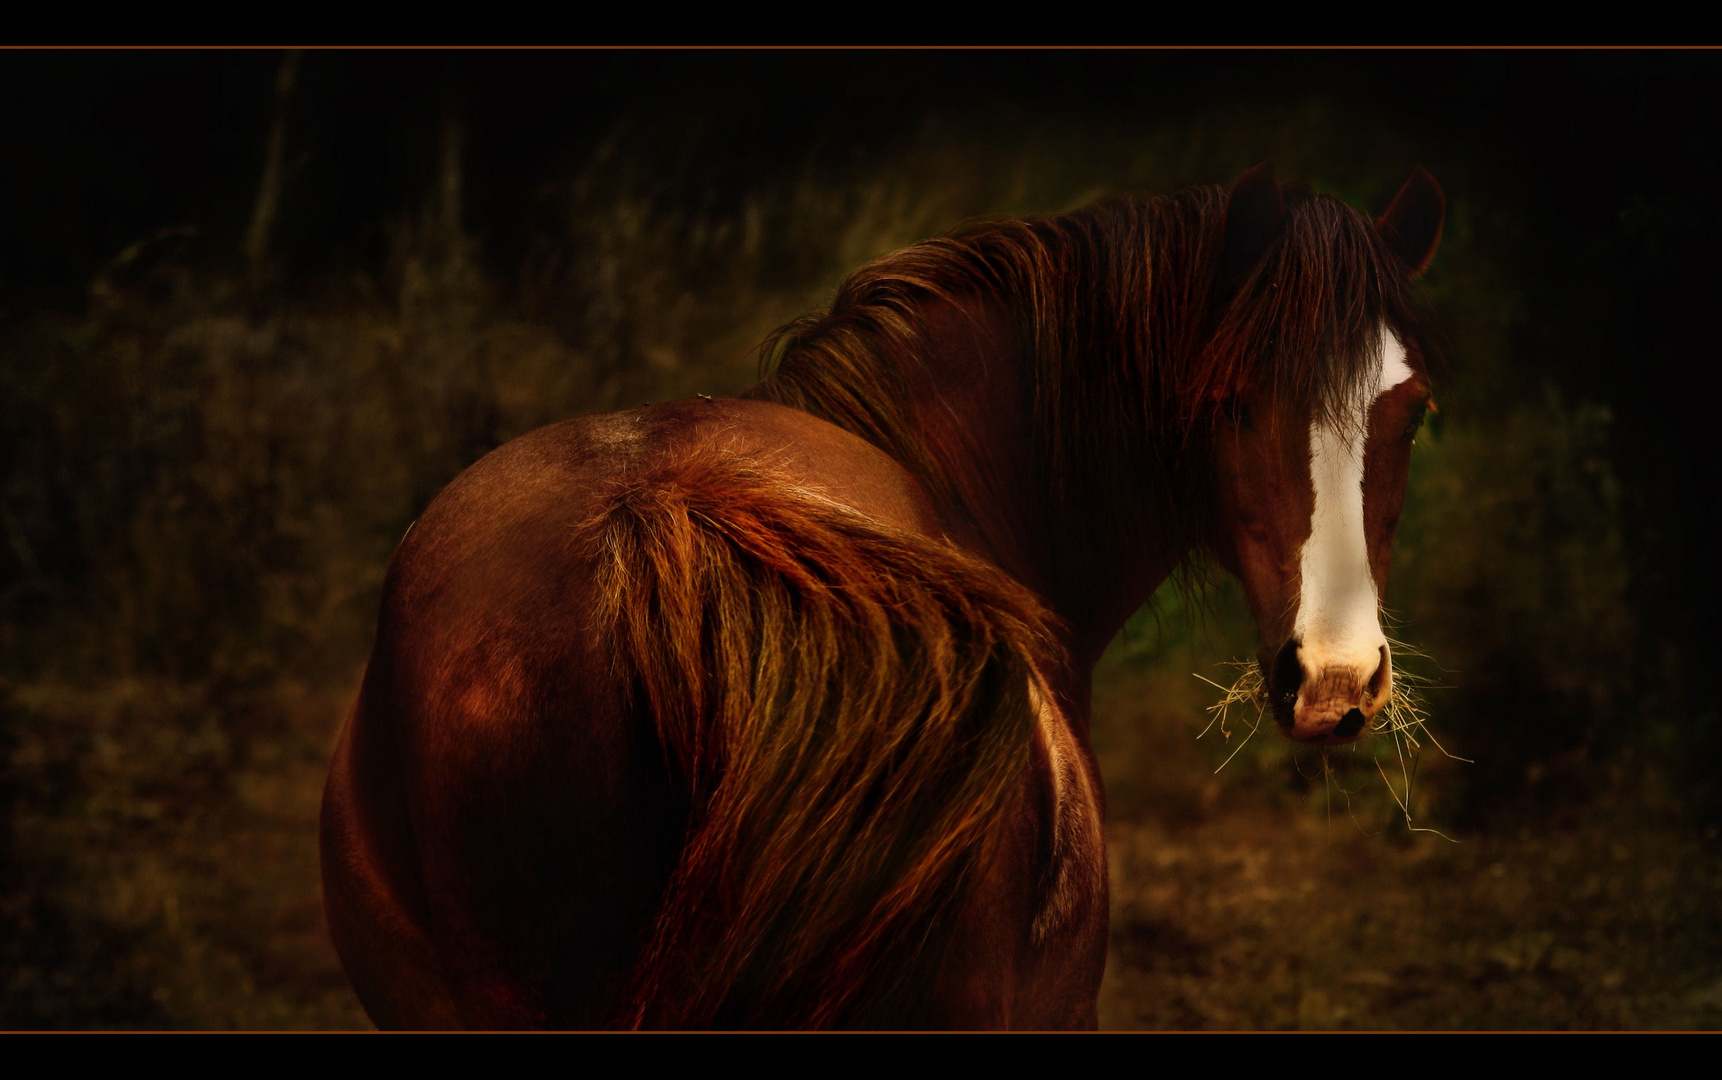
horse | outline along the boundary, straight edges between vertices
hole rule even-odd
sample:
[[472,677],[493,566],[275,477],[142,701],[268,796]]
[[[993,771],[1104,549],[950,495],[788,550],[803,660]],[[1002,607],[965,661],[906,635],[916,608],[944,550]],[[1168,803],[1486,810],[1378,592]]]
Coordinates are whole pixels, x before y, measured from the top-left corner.
[[1063,215],[977,222],[864,265],[842,282],[829,308],[786,325],[764,345],[765,378],[749,391],[566,420],[506,443],[454,479],[408,531],[387,568],[374,647],[334,757],[321,813],[322,874],[329,931],[360,1002],[381,1028],[1094,1028],[1109,926],[1102,787],[1089,737],[1091,671],[1122,623],[1190,556],[1212,560],[1242,580],[1258,628],[1264,703],[1290,740],[1332,746],[1364,735],[1393,693],[1392,658],[1378,615],[1415,432],[1431,402],[1429,330],[1413,288],[1438,246],[1446,202],[1433,177],[1419,167],[1377,220],[1303,185],[1281,184],[1265,162],[1230,186],[1117,197]]

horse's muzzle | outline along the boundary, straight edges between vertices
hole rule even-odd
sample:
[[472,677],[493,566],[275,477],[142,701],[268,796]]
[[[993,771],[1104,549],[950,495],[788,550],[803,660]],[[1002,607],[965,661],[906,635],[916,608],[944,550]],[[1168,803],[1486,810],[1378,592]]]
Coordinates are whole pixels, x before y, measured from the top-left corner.
[[1343,651],[1308,648],[1296,638],[1287,640],[1274,655],[1272,662],[1263,665],[1267,693],[1277,724],[1289,738],[1301,742],[1334,745],[1348,743],[1362,735],[1387,702],[1391,693],[1391,658],[1385,642],[1371,651],[1356,649]]

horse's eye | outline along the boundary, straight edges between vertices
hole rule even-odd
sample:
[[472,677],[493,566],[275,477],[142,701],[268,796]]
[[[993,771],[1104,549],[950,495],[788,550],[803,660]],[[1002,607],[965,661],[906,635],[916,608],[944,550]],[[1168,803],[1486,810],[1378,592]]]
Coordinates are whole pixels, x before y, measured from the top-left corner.
[[1412,441],[1423,425],[1427,415],[1434,407],[1433,401],[1425,401],[1416,407],[1404,431],[1404,438],[1408,441]]

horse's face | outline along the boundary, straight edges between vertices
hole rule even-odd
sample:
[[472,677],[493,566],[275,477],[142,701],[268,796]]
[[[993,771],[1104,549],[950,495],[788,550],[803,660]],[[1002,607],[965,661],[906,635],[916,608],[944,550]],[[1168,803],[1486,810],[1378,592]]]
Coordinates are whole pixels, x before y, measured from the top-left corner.
[[1305,742],[1342,743],[1359,737],[1388,701],[1392,688],[1391,650],[1381,627],[1380,606],[1389,568],[1391,539],[1403,504],[1413,438],[1431,401],[1421,358],[1386,330],[1376,371],[1332,419],[1278,415],[1267,390],[1245,393],[1230,404],[1232,415],[1216,432],[1215,454],[1221,498],[1219,557],[1244,583],[1260,635],[1259,664],[1275,718],[1287,736]]
[[[1385,324],[1374,334],[1360,368],[1345,363],[1354,387],[1336,408],[1289,410],[1272,377],[1225,393],[1226,414],[1212,428],[1219,522],[1213,545],[1220,559],[1244,583],[1258,628],[1263,688],[1282,731],[1298,741],[1342,744],[1360,736],[1391,699],[1392,653],[1381,626],[1380,603],[1389,570],[1391,540],[1403,504],[1412,441],[1431,402],[1425,364],[1414,342],[1403,341]],[[1287,222],[1281,190],[1266,163],[1242,177],[1230,192],[1215,293],[1229,302]],[[1445,198],[1429,173],[1417,168],[1380,219],[1364,225],[1396,260],[1389,268],[1375,264],[1368,273],[1405,274],[1404,285],[1427,269],[1438,245],[1445,213]],[[1307,254],[1281,268],[1295,279],[1297,267],[1316,264]],[[1314,275],[1317,281],[1343,280],[1356,274]]]

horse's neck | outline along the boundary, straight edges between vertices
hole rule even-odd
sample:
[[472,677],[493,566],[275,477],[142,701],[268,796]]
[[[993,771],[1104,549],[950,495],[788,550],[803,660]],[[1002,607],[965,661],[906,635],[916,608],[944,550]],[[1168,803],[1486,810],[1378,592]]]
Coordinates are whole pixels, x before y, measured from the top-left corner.
[[1047,583],[1042,568],[1047,556],[1044,515],[1033,488],[1031,383],[1016,341],[996,312],[942,307],[929,314],[921,368],[904,374],[910,382],[916,424],[943,483],[943,495],[952,503],[943,514],[953,540],[984,555],[1044,596]]
[[923,377],[930,385],[917,387],[918,425],[956,505],[948,515],[954,540],[992,560],[1036,592],[1066,624],[1072,659],[1084,677],[1126,620],[1170,573],[1177,559],[1153,555],[1149,545],[1111,534],[1091,521],[1065,520],[1036,464],[1033,377],[1010,318],[1000,312],[944,310],[930,319]]

